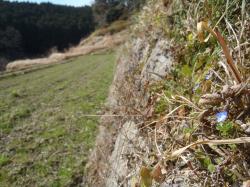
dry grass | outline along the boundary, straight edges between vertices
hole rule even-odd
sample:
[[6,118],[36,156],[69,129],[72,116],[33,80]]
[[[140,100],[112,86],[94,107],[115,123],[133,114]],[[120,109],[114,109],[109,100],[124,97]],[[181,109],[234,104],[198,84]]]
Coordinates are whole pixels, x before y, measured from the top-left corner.
[[[104,51],[115,50],[116,47],[125,42],[127,35],[127,31],[123,29],[127,28],[127,24],[122,22],[120,23],[114,23],[116,24],[109,26],[112,27],[108,30],[113,30],[112,35],[110,34],[105,33],[105,35],[101,35],[95,34],[95,33],[88,38],[82,41],[81,41],[79,45],[75,47],[72,47],[64,53],[53,53],[49,56],[44,58],[19,60],[10,63],[6,66],[7,71],[14,71],[21,70],[37,66],[52,64],[64,61],[73,57],[95,53],[102,51],[103,52]],[[95,31],[98,32],[100,31]]]
[[120,32],[128,28],[130,25],[129,21],[125,20],[118,20],[120,21],[116,21],[110,25],[106,27],[98,29],[98,30],[93,33],[94,36],[103,36],[109,34],[113,35],[112,34]]
[[[238,138],[244,137],[244,141],[250,134],[245,129],[250,128],[249,103],[249,43],[249,15],[246,10],[249,10],[249,4],[244,4],[245,1],[234,0],[230,1],[216,1],[212,0],[204,1],[196,0],[191,2],[178,0],[170,2],[165,8],[158,0],[151,0],[138,17],[138,23],[133,29],[132,37],[136,36],[145,42],[143,47],[139,46],[134,52],[133,43],[128,44],[127,57],[124,53],[120,59],[127,63],[119,62],[116,85],[121,113],[126,114],[142,114],[143,118],[137,125],[140,131],[140,135],[146,142],[144,147],[137,149],[128,156],[128,165],[132,167],[128,178],[136,178],[138,183],[144,182],[144,176],[155,179],[154,184],[165,182],[166,185],[195,186],[225,186],[240,185],[250,177],[249,143],[238,145]],[[143,65],[142,61],[147,58],[143,52],[149,42],[149,48],[154,48],[155,41],[161,38],[174,42],[174,46],[172,51],[176,62],[170,74],[163,80],[153,85],[143,85],[145,89],[139,90],[137,83],[143,84],[142,79],[143,75],[140,70]],[[223,52],[224,48],[211,36],[206,35],[207,39],[205,43],[199,42],[196,27],[198,22],[209,20],[211,29],[218,29],[225,39],[233,61],[239,71],[242,78],[242,84],[235,94],[225,97],[223,88],[227,88],[231,92],[236,82],[227,65],[228,53],[225,59]],[[214,140],[220,143],[227,139],[236,140],[236,144],[224,145],[198,145],[189,147],[176,158],[169,160],[167,156],[180,149],[196,142]],[[200,104],[199,99],[208,94],[218,93],[224,99],[217,105],[210,105]],[[227,119],[218,123],[217,114],[224,111],[228,112]],[[150,101],[147,106],[143,101],[148,93],[150,97]],[[141,173],[133,174],[139,164],[142,169]],[[162,182],[156,178],[163,178]],[[152,111],[149,116],[148,111]]]
[[[172,72],[167,79],[155,86],[152,97],[155,98],[155,106],[156,112],[154,118],[145,123],[142,127],[142,132],[151,144],[155,144],[153,152],[143,155],[144,160],[149,159],[151,154],[157,154],[156,163],[148,162],[148,168],[153,167],[157,170],[161,170],[157,175],[164,177],[166,183],[175,184],[181,181],[182,185],[187,186],[193,185],[206,186],[240,185],[250,177],[249,170],[250,166],[249,157],[249,141],[240,141],[245,145],[237,145],[239,138],[247,139],[249,135],[249,111],[249,58],[249,46],[248,42],[249,36],[249,14],[245,10],[249,10],[249,6],[238,0],[224,2],[208,0],[204,2],[194,0],[192,3],[175,1],[165,10],[161,9],[159,4],[146,8],[141,18],[152,21],[148,22],[140,20],[137,29],[152,28],[148,33],[152,36],[157,36],[159,32],[164,32],[168,38],[175,41],[176,47],[174,51],[177,63]],[[209,22],[214,31],[219,38],[219,43],[212,36],[208,36],[205,43],[198,42],[196,27],[197,23],[204,20]],[[210,141],[227,142],[227,139],[236,139],[235,145],[232,141],[230,145],[198,145],[189,147],[199,141]],[[158,24],[165,19],[171,19],[172,24],[165,28]],[[233,62],[236,67],[238,78],[232,77],[230,66]],[[222,111],[227,113],[226,119],[219,123],[218,116]],[[179,152],[175,150],[180,150],[183,154],[170,161],[168,156]],[[199,104],[199,98],[209,100],[209,104]],[[161,11],[169,12],[162,15],[162,19],[158,16]],[[223,99],[219,100],[215,97],[210,96],[218,96]],[[237,81],[243,83],[236,86]],[[227,45],[224,40],[221,35],[227,40]],[[149,19],[147,12],[151,12]],[[149,168],[148,173],[152,174]],[[228,49],[224,46],[228,45]],[[143,175],[141,177],[143,183]]]

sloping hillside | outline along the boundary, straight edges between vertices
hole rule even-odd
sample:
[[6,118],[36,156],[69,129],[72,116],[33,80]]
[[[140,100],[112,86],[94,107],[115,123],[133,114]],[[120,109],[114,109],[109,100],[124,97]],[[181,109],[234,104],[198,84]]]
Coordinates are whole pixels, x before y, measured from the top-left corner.
[[89,186],[103,186],[112,187],[123,186],[144,187],[159,186],[163,187],[178,186],[195,186],[199,187],[208,186],[249,186],[250,172],[250,151],[250,96],[249,73],[250,61],[249,57],[250,17],[250,5],[248,1],[235,0],[231,1],[209,0],[203,1],[197,0],[191,1],[173,0],[150,0],[141,12],[135,16],[135,24],[132,29],[128,40],[121,50],[115,76],[109,98],[109,108],[105,114],[115,114],[115,117],[103,117],[95,148],[88,166]]

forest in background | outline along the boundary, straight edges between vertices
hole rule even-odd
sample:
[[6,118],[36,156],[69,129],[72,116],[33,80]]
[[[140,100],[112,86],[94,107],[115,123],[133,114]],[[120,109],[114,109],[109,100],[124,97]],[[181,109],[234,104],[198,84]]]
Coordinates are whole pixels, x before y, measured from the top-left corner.
[[87,6],[79,8],[65,6],[55,5],[48,3],[37,4],[33,3],[23,3],[0,1],[0,64],[2,64],[2,68],[8,61],[28,57],[35,57],[42,54],[46,54],[52,47],[56,47],[58,50],[62,50],[72,45],[77,44],[81,38],[87,35],[94,30],[94,21],[91,7]]
[[27,58],[35,58],[50,54],[52,48],[61,51],[73,45],[78,44],[81,39],[87,36],[97,28],[104,27],[116,20],[123,19],[128,19],[130,13],[139,8],[143,4],[145,0],[95,0],[92,6],[77,7],[57,5],[49,3],[43,3],[39,4],[26,2],[22,3],[18,2],[11,2],[0,0],[0,70],[3,70],[8,62],[13,60]]

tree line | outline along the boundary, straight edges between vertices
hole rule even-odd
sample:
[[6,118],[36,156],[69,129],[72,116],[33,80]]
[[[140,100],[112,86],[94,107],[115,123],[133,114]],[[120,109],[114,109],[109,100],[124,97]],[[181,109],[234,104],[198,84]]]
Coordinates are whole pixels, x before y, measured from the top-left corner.
[[89,6],[78,8],[66,6],[55,5],[48,3],[37,4],[33,3],[24,3],[0,1],[0,64],[2,64],[2,68],[8,61],[28,57],[35,57],[42,54],[46,54],[51,47],[57,47],[60,51],[72,45],[77,44],[81,38],[87,35],[94,30],[94,20],[92,8]]
[[92,6],[77,7],[57,5],[49,3],[43,3],[39,4],[26,2],[21,3],[19,2],[11,2],[0,0],[0,70],[2,70],[7,63],[12,60],[24,58],[34,58],[39,56],[48,54],[49,50],[55,47],[60,51],[78,43],[81,38],[85,37],[95,30],[95,28],[107,25],[118,19],[127,19],[130,12],[138,8],[143,4],[145,0],[95,0]]

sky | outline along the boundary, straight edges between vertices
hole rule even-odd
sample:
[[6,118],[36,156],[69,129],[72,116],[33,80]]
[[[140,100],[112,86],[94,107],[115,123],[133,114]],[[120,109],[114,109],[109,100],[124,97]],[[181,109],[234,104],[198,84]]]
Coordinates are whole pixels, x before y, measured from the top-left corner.
[[26,2],[34,2],[38,3],[45,2],[50,2],[54,4],[69,5],[74,6],[78,6],[91,5],[91,3],[95,0],[9,0],[11,1]]

